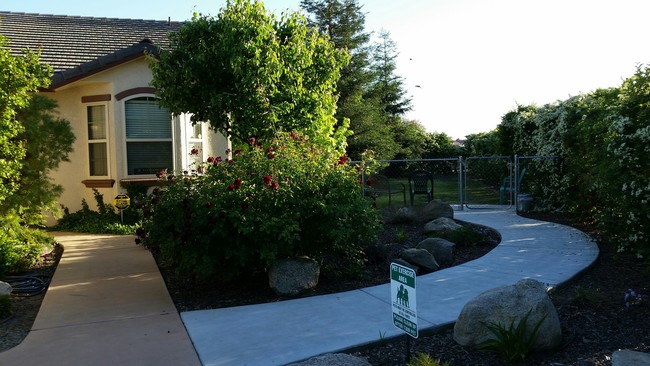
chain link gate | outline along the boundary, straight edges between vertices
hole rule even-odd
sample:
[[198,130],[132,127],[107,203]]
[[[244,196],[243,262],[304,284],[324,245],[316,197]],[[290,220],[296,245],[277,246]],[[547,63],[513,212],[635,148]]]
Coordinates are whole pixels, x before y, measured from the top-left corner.
[[513,169],[512,158],[509,156],[484,156],[480,157],[469,157],[463,160],[464,197],[463,202],[466,207],[471,208],[507,208],[512,206],[514,201],[514,189],[516,185],[513,179]]
[[[431,199],[440,199],[451,205],[457,210],[461,210],[465,207],[472,209],[509,209],[516,206],[518,210],[529,211],[534,203],[539,207],[561,207],[561,193],[558,188],[563,178],[561,160],[556,156],[481,156],[481,157],[425,159],[413,160],[385,160],[373,161],[374,166],[369,176],[365,174],[366,170],[362,169],[360,180],[363,187],[362,192],[373,197],[379,208],[396,208],[408,206],[423,206]],[[425,184],[427,192],[418,195],[414,190],[413,174],[417,172],[423,172],[430,182]],[[351,163],[362,165],[361,161]]]

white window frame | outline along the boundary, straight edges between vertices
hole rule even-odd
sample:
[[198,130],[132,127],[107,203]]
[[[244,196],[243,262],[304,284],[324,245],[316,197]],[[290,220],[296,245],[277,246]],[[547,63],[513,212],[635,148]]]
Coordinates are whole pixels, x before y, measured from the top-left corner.
[[[205,152],[206,146],[206,141],[205,137],[206,129],[205,123],[199,123],[196,125],[200,130],[200,136],[195,138],[194,133],[195,126],[192,125],[189,114],[182,114],[179,118],[179,124],[181,127],[181,138],[184,143],[181,150],[183,170],[189,170],[196,167],[192,166],[193,160],[197,160],[200,162],[204,162],[206,158]],[[194,158],[191,154],[192,148],[199,145],[201,146],[198,156]]]
[[128,178],[142,178],[155,177],[157,173],[139,174],[129,174],[128,148],[127,147],[128,143],[133,142],[171,142],[172,162],[172,170],[176,171],[176,143],[175,139],[176,133],[176,126],[175,119],[170,113],[171,133],[171,138],[161,139],[128,138],[127,134],[126,103],[132,100],[145,97],[148,98],[157,99],[154,94],[146,93],[141,93],[139,94],[135,94],[123,99],[121,102],[122,110],[122,130],[124,138],[123,149],[124,162],[123,167],[124,175]]
[[[103,178],[107,178],[111,176],[110,163],[111,163],[110,154],[109,134],[108,125],[109,124],[108,117],[108,103],[104,102],[97,102],[93,103],[83,103],[84,110],[83,108],[86,131],[85,130],[87,144],[86,145],[86,149],[87,155],[86,162],[87,176],[92,179]],[[104,106],[104,134],[105,138],[101,139],[91,139],[88,130],[90,122],[88,118],[88,108],[98,106]],[[99,144],[104,143],[106,150],[106,175],[91,175],[91,166],[90,157],[91,155],[90,144]]]

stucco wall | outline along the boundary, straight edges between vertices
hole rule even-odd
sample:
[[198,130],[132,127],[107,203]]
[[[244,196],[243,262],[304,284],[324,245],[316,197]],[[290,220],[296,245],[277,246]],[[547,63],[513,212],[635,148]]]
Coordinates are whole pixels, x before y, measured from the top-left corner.
[[[105,104],[107,109],[109,172],[109,179],[116,180],[112,188],[96,188],[104,197],[105,202],[111,203],[116,195],[125,191],[120,185],[120,180],[127,178],[125,134],[124,129],[124,100],[116,100],[116,94],[130,89],[148,87],[152,76],[145,59],[140,58],[67,85],[46,95],[58,102],[60,117],[67,119],[71,124],[76,139],[73,152],[69,155],[70,161],[62,163],[58,169],[49,175],[58,184],[62,185],[64,190],[58,202],[73,212],[80,209],[82,199],[86,200],[92,209],[96,207],[92,189],[84,185],[83,181],[95,178],[90,176],[89,167],[86,107],[94,103],[82,103],[82,97],[105,95],[110,95],[110,100],[98,102]],[[212,133],[204,137],[204,156],[223,154],[228,147],[228,142],[223,136]],[[174,127],[174,154],[175,168],[179,170],[186,168],[182,165],[183,143],[180,132],[180,123],[190,118],[176,118],[177,123]],[[47,224],[53,224],[54,220],[50,218]]]

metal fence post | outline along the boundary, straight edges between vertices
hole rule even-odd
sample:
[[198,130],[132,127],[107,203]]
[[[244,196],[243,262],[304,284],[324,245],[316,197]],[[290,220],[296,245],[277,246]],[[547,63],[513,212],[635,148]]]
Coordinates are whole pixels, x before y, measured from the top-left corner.
[[462,211],[464,210],[464,205],[463,172],[463,160],[462,156],[458,156],[458,181],[459,203],[459,210]]

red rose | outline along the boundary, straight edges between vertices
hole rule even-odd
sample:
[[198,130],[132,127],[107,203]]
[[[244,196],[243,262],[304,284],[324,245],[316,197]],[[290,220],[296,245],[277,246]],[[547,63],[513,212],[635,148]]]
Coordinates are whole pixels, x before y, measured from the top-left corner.
[[242,184],[242,182],[241,178],[236,178],[235,182],[234,183],[235,188],[240,188]]
[[266,185],[270,185],[272,181],[272,177],[270,175],[266,175],[264,178],[264,184]]
[[273,181],[271,184],[271,186],[273,190],[277,190],[279,189],[279,185],[277,181]]

